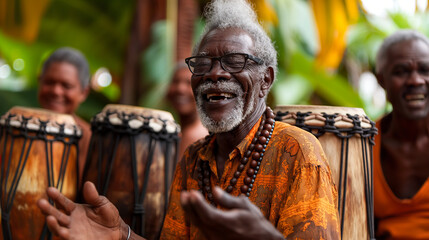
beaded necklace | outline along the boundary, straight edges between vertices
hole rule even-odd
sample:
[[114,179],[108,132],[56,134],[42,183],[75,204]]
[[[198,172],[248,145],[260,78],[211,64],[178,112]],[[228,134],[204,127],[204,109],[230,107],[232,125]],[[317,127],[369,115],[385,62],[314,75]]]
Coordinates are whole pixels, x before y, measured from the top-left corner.
[[[253,184],[259,171],[260,167],[265,151],[273,132],[275,123],[274,114],[270,107],[267,106],[258,130],[256,134],[240,162],[234,175],[231,179],[230,183],[226,189],[226,192],[231,193],[246,165],[249,161],[249,167],[246,172],[247,176],[244,177],[243,184],[240,188],[241,192],[242,193],[249,197],[253,187]],[[214,205],[213,196],[210,181],[210,169],[208,161],[200,161],[200,165],[197,169],[198,173],[198,184],[200,188],[200,192],[207,197],[208,200]]]

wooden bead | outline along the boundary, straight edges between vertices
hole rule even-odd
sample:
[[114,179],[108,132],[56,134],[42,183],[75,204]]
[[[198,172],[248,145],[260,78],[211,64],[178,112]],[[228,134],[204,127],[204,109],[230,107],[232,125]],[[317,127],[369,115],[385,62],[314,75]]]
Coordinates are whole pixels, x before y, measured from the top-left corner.
[[247,150],[245,154],[246,157],[249,157],[251,155],[252,151],[248,150]]
[[272,126],[269,124],[265,124],[264,126],[264,130],[265,129],[269,131],[271,130]]
[[252,160],[250,163],[250,167],[255,168],[258,166],[258,162],[256,160]]
[[237,182],[237,178],[233,178],[230,180],[230,184],[233,186],[235,186]]
[[203,182],[205,185],[209,185],[210,183],[210,179],[209,178],[205,178],[204,177]]
[[204,186],[205,193],[206,192],[208,193],[211,192],[210,186]]
[[254,152],[252,155],[252,159],[256,160],[260,158],[260,153],[258,152]]
[[231,193],[233,189],[233,187],[231,186],[229,186],[226,188],[226,192]]
[[245,179],[244,177],[244,183],[247,185],[251,184],[252,179],[250,177],[246,177]]
[[269,120],[268,118],[266,122],[269,124],[272,124],[276,121],[274,119],[270,118]]
[[243,187],[242,185],[240,189],[241,191],[241,192],[245,194],[245,192],[246,194],[248,190],[248,186],[247,185],[243,185]]
[[262,136],[269,137],[270,136],[270,132],[268,130],[264,130],[261,132]]
[[259,152],[261,152],[263,150],[263,146],[261,144],[257,144],[255,147],[255,150]]
[[251,151],[254,149],[255,145],[255,143],[254,145],[253,143],[249,145],[248,150]]
[[241,161],[241,163],[245,165],[245,163],[246,165],[249,159],[246,157],[244,157]]
[[250,177],[251,177],[255,174],[254,173],[255,170],[251,168],[250,167],[247,171],[247,175]]
[[238,171],[242,172],[243,171],[245,166],[242,164],[240,164],[237,169]]
[[267,141],[266,137],[262,136],[261,135],[258,139],[259,143],[262,144],[266,144],[266,139]]
[[241,173],[241,171],[236,171],[234,174],[235,179],[236,178],[240,178],[239,177]]

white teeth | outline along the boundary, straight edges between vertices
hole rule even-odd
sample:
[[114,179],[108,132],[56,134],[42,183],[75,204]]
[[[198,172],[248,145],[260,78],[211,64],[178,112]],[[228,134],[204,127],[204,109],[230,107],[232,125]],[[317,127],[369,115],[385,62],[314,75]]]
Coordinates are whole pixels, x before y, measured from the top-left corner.
[[222,100],[229,99],[234,97],[234,95],[230,93],[210,93],[206,95],[206,99],[207,99],[211,102],[219,101]]
[[423,94],[408,94],[410,95],[406,95],[405,98],[405,99],[410,101],[417,100],[423,100],[425,99],[425,95]]

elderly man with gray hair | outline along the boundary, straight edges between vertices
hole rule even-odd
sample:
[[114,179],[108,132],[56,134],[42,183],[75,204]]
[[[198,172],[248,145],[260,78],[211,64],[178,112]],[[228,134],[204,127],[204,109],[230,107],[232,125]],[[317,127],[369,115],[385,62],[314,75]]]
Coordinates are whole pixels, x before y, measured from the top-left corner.
[[[201,121],[211,134],[190,146],[177,166],[170,194],[170,200],[160,239],[340,239],[337,205],[337,194],[324,153],[319,142],[312,134],[288,124],[275,121],[273,112],[266,104],[265,99],[274,81],[277,68],[276,52],[270,39],[258,23],[255,12],[245,0],[214,0],[206,9],[207,25],[201,39],[194,49],[193,56],[185,59],[192,74],[191,83]],[[92,183],[85,183],[84,194],[87,205],[79,205],[70,201],[53,188],[48,189],[48,194],[64,212],[60,212],[43,199],[38,205],[47,216],[48,225],[53,232],[65,239],[139,239],[120,218],[116,209],[106,198],[98,195]]]
[[376,125],[380,133],[375,137],[374,160],[374,207],[376,222],[376,239],[429,239],[429,166],[428,161],[429,147],[429,41],[427,37],[415,30],[400,30],[385,39],[378,52],[376,66],[376,73],[379,84],[385,89],[387,97],[393,108],[392,112],[383,117]]

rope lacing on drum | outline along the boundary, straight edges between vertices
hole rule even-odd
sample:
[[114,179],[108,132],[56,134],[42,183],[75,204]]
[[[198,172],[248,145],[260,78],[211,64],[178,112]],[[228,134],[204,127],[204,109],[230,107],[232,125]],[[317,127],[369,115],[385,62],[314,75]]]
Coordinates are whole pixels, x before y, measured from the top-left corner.
[[[367,209],[367,215],[370,240],[375,238],[374,218],[373,207],[373,175],[372,171],[373,157],[372,146],[375,144],[374,137],[377,133],[377,129],[374,122],[370,120],[366,115],[365,118],[370,124],[371,128],[362,128],[360,116],[356,115],[347,114],[347,119],[342,119],[350,121],[354,126],[350,128],[339,128],[335,126],[335,121],[339,114],[330,114],[322,113],[322,115],[325,119],[325,123],[323,127],[309,125],[305,123],[311,112],[297,112],[294,125],[311,133],[317,137],[321,137],[326,131],[334,134],[341,139],[341,151],[340,176],[338,190],[339,201],[338,205],[341,221],[341,233],[343,232],[344,220],[344,210],[346,197],[347,185],[348,152],[349,139],[357,134],[361,136],[361,147],[363,153],[367,153],[367,141],[371,146],[369,156],[363,154],[364,181],[365,187],[365,193]],[[292,113],[288,111],[283,112],[277,111],[275,119],[277,121],[283,121]],[[343,201],[339,202],[341,198]]]
[[[59,124],[59,131],[56,133],[48,133],[54,137],[48,137],[47,128],[49,120],[45,121],[37,119],[40,125],[39,129],[36,130],[28,128],[28,122],[34,118],[30,117],[21,116],[20,126],[12,126],[11,119],[16,117],[16,114],[9,114],[5,120],[5,124],[0,126],[1,129],[6,129],[1,131],[1,138],[4,142],[0,175],[2,192],[0,196],[1,200],[2,222],[3,235],[5,239],[12,239],[10,224],[10,215],[18,185],[21,178],[31,150],[33,141],[38,140],[44,141],[46,146],[45,151],[49,186],[55,186],[61,191],[62,189],[65,173],[69,157],[70,147],[74,144],[78,152],[78,141],[81,136],[72,136],[65,134],[65,124]],[[64,150],[61,162],[58,172],[58,178],[56,184],[53,173],[52,142],[60,142],[64,144]],[[10,168],[15,139],[23,138],[23,144],[18,162],[16,171],[12,177],[12,182],[9,183]],[[46,224],[45,224],[41,234],[40,239],[50,239],[51,235],[48,231]],[[6,162],[6,142],[10,136],[9,156]],[[48,145],[50,145],[50,150],[48,150]],[[53,204],[52,200],[48,201]],[[6,187],[10,185],[9,189]]]
[[[96,116],[91,121],[91,128],[93,132],[87,157],[89,160],[93,150],[98,149],[97,171],[97,190],[107,195],[117,147],[120,141],[128,139],[130,143],[130,149],[132,168],[132,176],[134,187],[134,203],[133,214],[130,225],[134,232],[145,237],[145,210],[143,204],[145,199],[149,181],[150,170],[153,160],[156,145],[160,143],[162,147],[165,146],[165,161],[164,186],[165,190],[164,195],[164,212],[165,214],[168,201],[169,183],[172,178],[170,173],[170,169],[176,166],[178,155],[179,138],[178,134],[179,130],[178,126],[174,132],[168,132],[167,127],[168,121],[163,119],[156,118],[162,125],[161,129],[157,131],[150,126],[150,120],[156,119],[151,116],[144,116],[132,113],[128,114],[114,110],[109,110]],[[142,133],[146,133],[149,137],[149,148],[147,161],[145,165],[143,185],[139,187],[139,177],[137,173],[136,144],[136,136]],[[112,135],[112,140],[115,139],[114,143],[110,145],[110,153],[103,150],[103,141],[98,141],[98,146],[93,149],[94,139],[97,135],[97,133],[101,135],[97,137],[103,138],[108,134]],[[112,114],[116,114],[120,119],[120,124],[113,124],[108,120]],[[131,128],[129,124],[131,120],[137,120],[142,121],[142,126],[135,128]],[[172,143],[176,148],[175,154],[171,157],[170,153]],[[104,169],[102,167],[106,153],[109,160]],[[89,169],[90,161],[87,161],[84,171],[84,177]],[[171,162],[171,164],[166,163]]]

